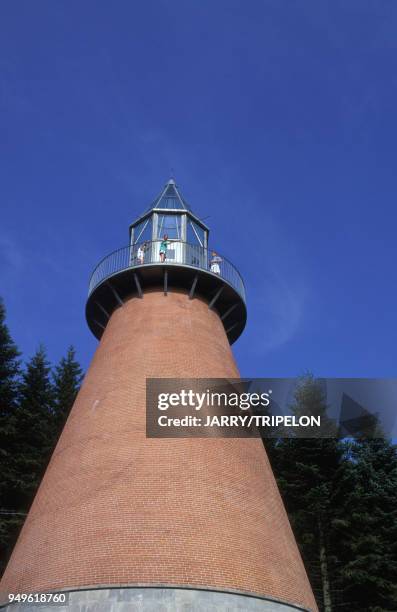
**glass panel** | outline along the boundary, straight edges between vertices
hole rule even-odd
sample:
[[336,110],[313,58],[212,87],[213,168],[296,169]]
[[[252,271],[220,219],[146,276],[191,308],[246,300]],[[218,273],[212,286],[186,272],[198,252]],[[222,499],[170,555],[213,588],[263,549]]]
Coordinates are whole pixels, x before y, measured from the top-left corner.
[[159,206],[163,208],[173,209],[177,209],[182,208],[179,199],[178,199],[174,197],[168,197],[164,196],[162,200],[160,201]]
[[187,242],[193,244],[197,244],[203,248],[205,243],[204,240],[204,230],[199,225],[192,221],[188,217],[187,224]]
[[182,219],[181,215],[159,214],[158,219],[158,231],[157,238],[163,238],[164,235],[168,235],[168,238],[173,239],[181,239],[181,223]]
[[156,208],[177,209],[183,209],[187,208],[187,204],[183,201],[181,199],[178,195],[174,186],[173,185],[169,185],[164,194],[156,203],[155,206]]
[[152,217],[150,217],[145,220],[136,226],[133,230],[133,244],[141,243],[145,241],[152,241]]

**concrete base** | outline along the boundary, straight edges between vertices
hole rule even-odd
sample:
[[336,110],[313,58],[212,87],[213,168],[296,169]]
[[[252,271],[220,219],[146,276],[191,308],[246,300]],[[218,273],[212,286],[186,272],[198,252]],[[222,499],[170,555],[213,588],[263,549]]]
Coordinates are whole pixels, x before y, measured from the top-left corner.
[[105,588],[69,591],[69,602],[67,606],[53,605],[12,604],[2,608],[2,612],[295,612],[299,611],[307,612],[306,609],[268,599],[236,593],[182,588],[150,587],[124,587],[122,588]]

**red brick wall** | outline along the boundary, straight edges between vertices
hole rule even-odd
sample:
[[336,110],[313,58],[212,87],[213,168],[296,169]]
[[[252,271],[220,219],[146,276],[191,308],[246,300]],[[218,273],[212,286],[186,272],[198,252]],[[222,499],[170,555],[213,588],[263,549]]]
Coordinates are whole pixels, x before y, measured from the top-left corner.
[[317,609],[263,446],[259,439],[145,439],[145,377],[238,377],[238,371],[219,316],[200,299],[189,300],[186,294],[170,292],[166,297],[159,290],[146,294],[142,300],[133,298],[114,312],[103,336],[34,502],[0,586],[1,591],[27,591],[100,584],[166,583],[242,590],[270,596]]

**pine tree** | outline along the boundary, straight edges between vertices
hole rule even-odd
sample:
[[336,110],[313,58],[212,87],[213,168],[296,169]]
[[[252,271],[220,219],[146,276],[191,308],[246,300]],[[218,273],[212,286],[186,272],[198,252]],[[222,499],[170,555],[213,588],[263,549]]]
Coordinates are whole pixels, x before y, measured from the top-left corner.
[[56,367],[53,375],[54,387],[55,408],[54,431],[54,442],[55,444],[63,428],[78,392],[82,381],[83,375],[82,369],[75,357],[75,350],[73,346],[70,346],[65,357],[62,358]]
[[52,423],[54,419],[54,392],[50,376],[51,368],[46,356],[45,348],[41,346],[27,364],[23,374],[20,389],[20,399],[16,415],[16,424],[18,440],[18,451],[15,457],[15,466],[18,473],[18,480],[16,484],[18,491],[18,499],[20,507],[27,510],[38,487],[52,450]]
[[[8,416],[14,411],[17,399],[17,389],[18,377],[20,373],[20,363],[19,359],[20,353],[11,337],[9,330],[5,322],[6,316],[6,310],[3,302],[0,298],[0,412],[0,416]],[[3,449],[3,444],[0,448]]]
[[335,501],[334,536],[338,542],[340,565],[337,581],[343,593],[344,609],[354,612],[380,612],[397,610],[397,448],[385,439],[367,439],[346,444],[346,458]]
[[8,328],[5,322],[6,312],[3,302],[0,298],[0,472],[1,476],[0,483],[0,571],[4,565],[12,539],[19,529],[22,519],[15,511],[15,501],[13,495],[16,477],[14,469],[13,455],[15,451],[16,437],[15,414],[18,396],[18,382],[20,370],[19,352],[16,345],[12,339]]
[[296,416],[312,414],[320,415],[322,422],[322,435],[329,436],[322,438],[299,438],[295,432],[291,432],[291,437],[280,440],[276,447],[277,456],[274,462],[278,482],[289,516],[293,528],[320,607],[326,612],[331,612],[335,609],[332,579],[334,564],[330,526],[333,512],[333,497],[341,461],[342,451],[341,445],[335,437],[336,428],[332,420],[328,418],[326,401],[321,386],[310,374],[301,379],[297,387],[291,411]]
[[[27,364],[21,377],[18,381],[19,367],[18,352],[11,340],[4,322],[4,308],[0,314],[0,430],[2,469],[0,488],[2,499],[12,511],[8,516],[0,515],[0,571],[4,568],[17,537],[18,533],[40,483],[56,442],[81,384],[82,370],[75,358],[75,352],[72,346],[52,373],[44,347],[40,346],[36,353]],[[8,446],[3,442],[8,435]]]

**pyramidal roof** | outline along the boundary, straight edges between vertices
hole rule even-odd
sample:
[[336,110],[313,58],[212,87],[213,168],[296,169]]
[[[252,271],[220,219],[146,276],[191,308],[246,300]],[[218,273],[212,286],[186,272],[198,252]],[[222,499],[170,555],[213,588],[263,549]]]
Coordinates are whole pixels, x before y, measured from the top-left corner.
[[162,191],[158,197],[154,200],[150,206],[145,212],[145,214],[149,211],[155,209],[166,209],[187,210],[192,211],[189,205],[180,193],[178,188],[173,177],[167,183]]
[[165,215],[167,211],[187,211],[190,217],[198,223],[209,232],[208,226],[198,217],[194,214],[190,206],[181,194],[177,185],[174,179],[170,178],[157,198],[152,203],[129,227],[135,226],[154,211],[159,211],[164,213]]

